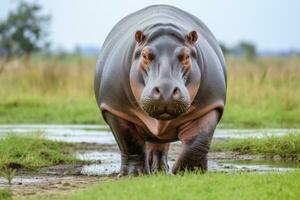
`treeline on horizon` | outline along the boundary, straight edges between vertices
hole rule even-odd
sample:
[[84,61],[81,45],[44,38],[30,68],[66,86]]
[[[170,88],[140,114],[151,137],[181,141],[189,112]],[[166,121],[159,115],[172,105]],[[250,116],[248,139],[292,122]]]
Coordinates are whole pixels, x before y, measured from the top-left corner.
[[[43,14],[41,5],[34,2],[30,3],[29,2],[19,1],[17,7],[8,14],[5,19],[0,19],[0,57],[2,62],[0,62],[0,73],[11,59],[23,57],[27,60],[29,60],[32,54],[36,54],[50,56],[56,56],[63,57],[71,55],[88,56],[96,56],[101,50],[100,46],[84,46],[76,45],[73,50],[66,50],[62,48],[55,49],[51,47],[51,42],[48,37],[49,35],[49,25],[51,21],[51,16],[47,14]],[[284,57],[293,55],[300,56],[300,51],[290,50],[290,51],[274,53],[274,52],[265,53],[258,52],[254,43],[247,41],[241,41],[236,45],[232,46],[228,46],[224,43],[220,43],[221,48],[225,56],[242,57],[249,59],[253,59],[258,56],[284,56]]]

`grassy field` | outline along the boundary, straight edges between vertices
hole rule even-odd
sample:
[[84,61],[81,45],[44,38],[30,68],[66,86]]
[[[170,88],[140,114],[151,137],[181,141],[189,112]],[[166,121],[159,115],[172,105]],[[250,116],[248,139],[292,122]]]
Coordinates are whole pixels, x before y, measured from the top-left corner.
[[[31,63],[25,64],[20,60],[15,60],[9,63],[4,72],[0,76],[0,124],[31,123],[96,124],[104,123],[97,107],[93,91],[93,83],[94,69],[96,58],[65,57],[67,58],[51,57],[47,58],[38,57],[31,59]],[[300,57],[292,57],[288,58],[258,58],[251,61],[244,59],[227,58],[228,72],[228,93],[227,104],[222,124],[234,127],[300,127],[300,121],[300,98]]]
[[272,136],[268,136],[261,138],[234,139],[231,139],[223,142],[219,142],[213,143],[211,149],[212,151],[221,152],[228,151],[237,152],[241,154],[262,154],[268,157],[280,156],[283,159],[295,160],[300,161],[300,134],[295,133],[280,137]]
[[[229,199],[294,199],[300,195],[300,170],[283,173],[233,173],[220,173],[222,172],[201,174],[197,173],[186,173],[182,176],[178,175],[174,176],[167,175],[143,176],[135,178],[123,178],[116,181],[114,180],[105,181],[93,186],[88,187],[88,189],[76,191],[72,193],[66,193],[55,196],[47,197],[43,197],[43,199],[59,200],[108,199],[155,199],[159,196],[159,199],[220,199],[224,200]],[[41,135],[29,133],[27,136],[18,136],[11,134],[0,139],[0,169],[6,166],[17,166],[28,169],[36,169],[40,167],[58,164],[79,162],[72,154],[74,151],[74,145],[67,143],[47,140]],[[300,155],[300,135],[293,134],[281,137],[269,136],[265,138],[256,139],[252,138],[248,139],[235,139],[223,142],[212,143],[212,151],[233,151],[241,153],[254,154],[279,155],[283,158],[294,158]],[[0,199],[7,200],[11,198],[9,190],[0,189]],[[41,197],[22,197],[20,196],[13,199],[41,199]]]
[[61,58],[55,57],[43,59],[39,57],[31,60],[29,67],[21,62],[23,60],[15,60],[9,63],[4,73],[0,75],[0,83],[1,87],[0,94],[0,123],[4,124],[25,123],[38,123],[75,124],[96,124],[103,123],[95,101],[93,90],[93,75],[95,62],[95,58],[88,58],[82,59],[79,57],[71,57]]
[[87,199],[100,200],[127,200],[165,199],[163,200],[186,199],[190,200],[195,199],[219,200],[236,199],[243,200],[264,199],[277,200],[288,199],[298,199],[300,195],[300,172],[296,171],[283,174],[277,173],[270,173],[262,174],[256,173],[252,174],[246,173],[232,173],[228,174],[222,173],[192,174],[187,173],[183,176],[169,176],[165,175],[147,176],[135,178],[126,178],[115,181],[111,181],[103,182],[84,190],[75,192],[67,195],[60,195],[56,197],[44,198],[42,199],[61,200],[83,200]]
[[[13,134],[10,134],[0,139],[0,170],[6,166],[15,168],[36,169],[41,167],[54,165],[58,164],[79,162],[73,154],[75,148],[73,144],[63,142],[53,141],[46,139],[40,134],[27,133],[29,135],[17,136]],[[272,136],[268,136],[261,138],[232,139],[227,141],[219,142],[213,142],[212,145],[211,151],[218,152],[224,152],[226,151],[237,152],[241,154],[262,154],[268,157],[279,156],[283,159],[296,160],[300,160],[300,134],[295,133],[280,137]]]
[[[63,58],[55,57],[34,57],[30,63],[25,63],[21,60],[12,60],[0,77],[0,124],[30,123],[61,124],[100,124],[104,123],[96,104],[93,91],[93,80],[96,58],[67,57]],[[71,194],[48,198],[57,200],[62,199],[154,199],[158,198],[163,199],[283,199],[297,199],[300,195],[300,171],[281,174],[273,173],[262,174],[235,173],[227,174],[221,173],[191,174],[187,173],[183,176],[168,176],[164,175],[146,176],[135,178],[124,178],[117,181],[106,181],[85,190],[77,191]],[[224,116],[221,122],[224,126],[239,127],[300,127],[300,57],[291,57],[289,58],[259,58],[252,60],[228,58],[228,97]],[[0,168],[10,165],[18,166],[29,169],[36,169],[40,167],[64,163],[75,162],[76,158],[72,154],[72,145],[64,143],[46,140],[42,137],[17,137],[13,135],[0,139]],[[262,139],[236,139],[212,145],[212,151],[233,151],[241,153],[262,154],[269,156],[279,155],[284,159],[299,158],[300,146],[300,137],[296,135],[289,135],[281,138],[269,137]],[[10,199],[10,194],[0,188],[0,199]]]
[[240,126],[253,127],[299,127],[300,125],[300,112],[300,57],[292,57],[290,58],[261,58],[253,61],[241,60],[235,60],[227,59],[228,69],[228,102],[222,122],[235,125],[234,127]]
[[27,136],[17,136],[10,134],[5,137],[0,139],[0,170],[5,167],[14,168],[23,168],[31,170],[46,166],[50,166],[58,164],[79,162],[78,161],[73,154],[72,144],[68,143],[53,141],[48,140],[43,138],[43,136],[37,136],[37,134],[34,136],[29,135]]
[[12,195],[10,191],[7,189],[1,189],[0,187],[0,200],[11,200],[12,199]]

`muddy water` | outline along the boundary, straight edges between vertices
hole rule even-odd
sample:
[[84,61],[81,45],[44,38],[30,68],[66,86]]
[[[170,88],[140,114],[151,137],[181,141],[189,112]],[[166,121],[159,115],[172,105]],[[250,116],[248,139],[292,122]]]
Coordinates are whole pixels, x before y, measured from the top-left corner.
[[96,163],[88,165],[84,165],[82,168],[81,173],[85,175],[107,175],[118,172],[120,165],[120,154],[117,152],[113,152],[109,151],[107,152],[91,151],[84,151],[80,152],[77,152],[76,155],[79,158],[83,160],[98,161],[101,163]]
[[[78,143],[86,142],[87,143],[110,144],[115,144],[115,141],[110,131],[106,125],[0,125],[0,137],[5,135],[8,133],[22,134],[33,133],[42,133],[49,139],[69,142]],[[220,128],[215,131],[214,138],[215,139],[244,138],[251,137],[262,137],[267,135],[271,135],[282,136],[287,134],[291,132],[300,132],[300,129],[224,129]]]
[[[80,159],[90,161],[91,164],[79,164],[75,165],[73,164],[53,166],[44,168],[36,172],[31,172],[19,173],[13,180],[12,190],[14,195],[23,196],[40,196],[40,197],[52,195],[59,193],[68,193],[73,190],[76,190],[88,187],[93,184],[109,180],[116,179],[115,173],[120,169],[120,153],[113,137],[107,126],[83,125],[0,125],[0,138],[8,134],[38,134],[42,133],[47,139],[77,143],[78,151],[74,154]],[[210,171],[235,172],[284,172],[292,170],[296,168],[300,168],[299,163],[278,162],[266,161],[263,157],[250,155],[239,155],[231,153],[209,153],[208,166]],[[214,140],[222,139],[254,137],[262,137],[266,135],[274,135],[281,136],[293,131],[298,131],[300,130],[282,129],[262,129],[256,130],[234,129],[217,129],[215,133]],[[172,167],[180,150],[180,143],[176,142],[171,145],[168,158],[170,168]],[[8,186],[7,181],[0,177],[0,188]]]
[[[258,156],[246,155],[240,155],[220,153],[209,153],[208,158],[208,171],[215,172],[285,172],[290,171],[296,168],[300,168],[300,163],[291,162],[277,161],[263,160],[263,158]],[[83,152],[77,152],[77,157],[86,160],[97,160],[102,162],[88,165],[84,165],[81,170],[81,174],[88,175],[105,175],[113,173],[117,173],[120,167],[120,154],[117,152],[109,152],[87,151]],[[178,145],[171,146],[168,163],[171,168],[174,163],[179,151]]]
[[224,165],[224,168],[228,167],[231,168],[233,167],[240,171],[242,170],[255,171],[267,172],[270,171],[284,172],[294,170],[292,169],[298,168],[300,167],[300,163],[298,163],[290,161],[279,161],[261,160],[225,160],[219,162]]
[[[83,149],[77,152],[76,155],[79,159],[92,161],[93,164],[81,166],[80,171],[81,175],[106,175],[114,173],[118,171],[120,167],[120,155],[117,150],[116,143],[112,135],[107,126],[89,125],[0,125],[0,138],[11,133],[18,134],[37,133],[39,132],[44,134],[47,139],[77,143],[84,143],[96,145],[106,145],[106,149],[98,148],[102,150],[92,150]],[[262,159],[253,156],[243,157],[236,155],[230,155],[222,153],[209,153],[209,171],[222,171],[226,172],[239,171],[257,171],[264,172],[273,171],[284,172],[300,166],[293,165],[290,163],[275,163],[268,161],[254,161]],[[235,138],[258,137],[262,137],[268,135],[272,135],[281,136],[293,131],[300,131],[296,129],[217,129],[214,135],[214,140]],[[172,144],[169,155],[169,165],[171,168],[180,150],[180,145],[179,142]]]
[[110,144],[115,144],[115,141],[107,126],[105,125],[0,125],[0,137],[5,135],[8,133],[20,134],[37,133],[42,133],[47,139],[62,141],[76,143],[83,143],[83,142],[87,143]]

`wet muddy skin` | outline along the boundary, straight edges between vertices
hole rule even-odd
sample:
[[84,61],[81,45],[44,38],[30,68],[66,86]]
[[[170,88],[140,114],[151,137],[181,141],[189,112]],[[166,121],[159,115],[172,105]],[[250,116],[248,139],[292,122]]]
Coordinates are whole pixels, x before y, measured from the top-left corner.
[[[82,188],[94,183],[108,180],[115,179],[120,166],[120,154],[114,138],[106,126],[83,125],[0,125],[0,137],[3,137],[7,132],[21,134],[32,132],[41,132],[49,139],[76,143],[77,149],[75,155],[82,160],[88,161],[88,164],[74,164],[53,166],[40,169],[36,172],[19,172],[13,180],[13,193],[17,195],[50,195],[71,190]],[[299,168],[299,163],[276,161],[266,161],[264,157],[255,155],[239,155],[236,153],[219,152],[215,153],[209,153],[208,170],[211,171],[234,172],[284,172]],[[267,134],[282,135],[289,133],[292,130],[284,129],[242,130],[234,129],[217,129],[215,135],[214,140],[222,140],[232,138],[261,137]],[[170,148],[168,160],[169,166],[173,165],[179,151],[180,143],[172,143]],[[0,187],[7,187],[7,183],[4,178],[0,178]]]

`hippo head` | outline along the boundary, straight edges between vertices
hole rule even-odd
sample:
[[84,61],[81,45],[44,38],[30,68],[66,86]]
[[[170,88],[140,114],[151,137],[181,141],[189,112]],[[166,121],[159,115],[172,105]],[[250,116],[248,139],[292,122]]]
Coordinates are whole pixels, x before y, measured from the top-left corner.
[[198,63],[199,61],[196,48],[196,44],[198,36],[196,31],[187,32],[186,34],[180,34],[177,32],[163,29],[148,36],[141,31],[136,31],[135,35],[136,45],[133,55],[132,65],[130,71],[130,84],[134,95],[140,107],[150,116],[159,120],[170,120],[175,118],[188,111],[191,104],[198,91],[200,83],[201,75]]

